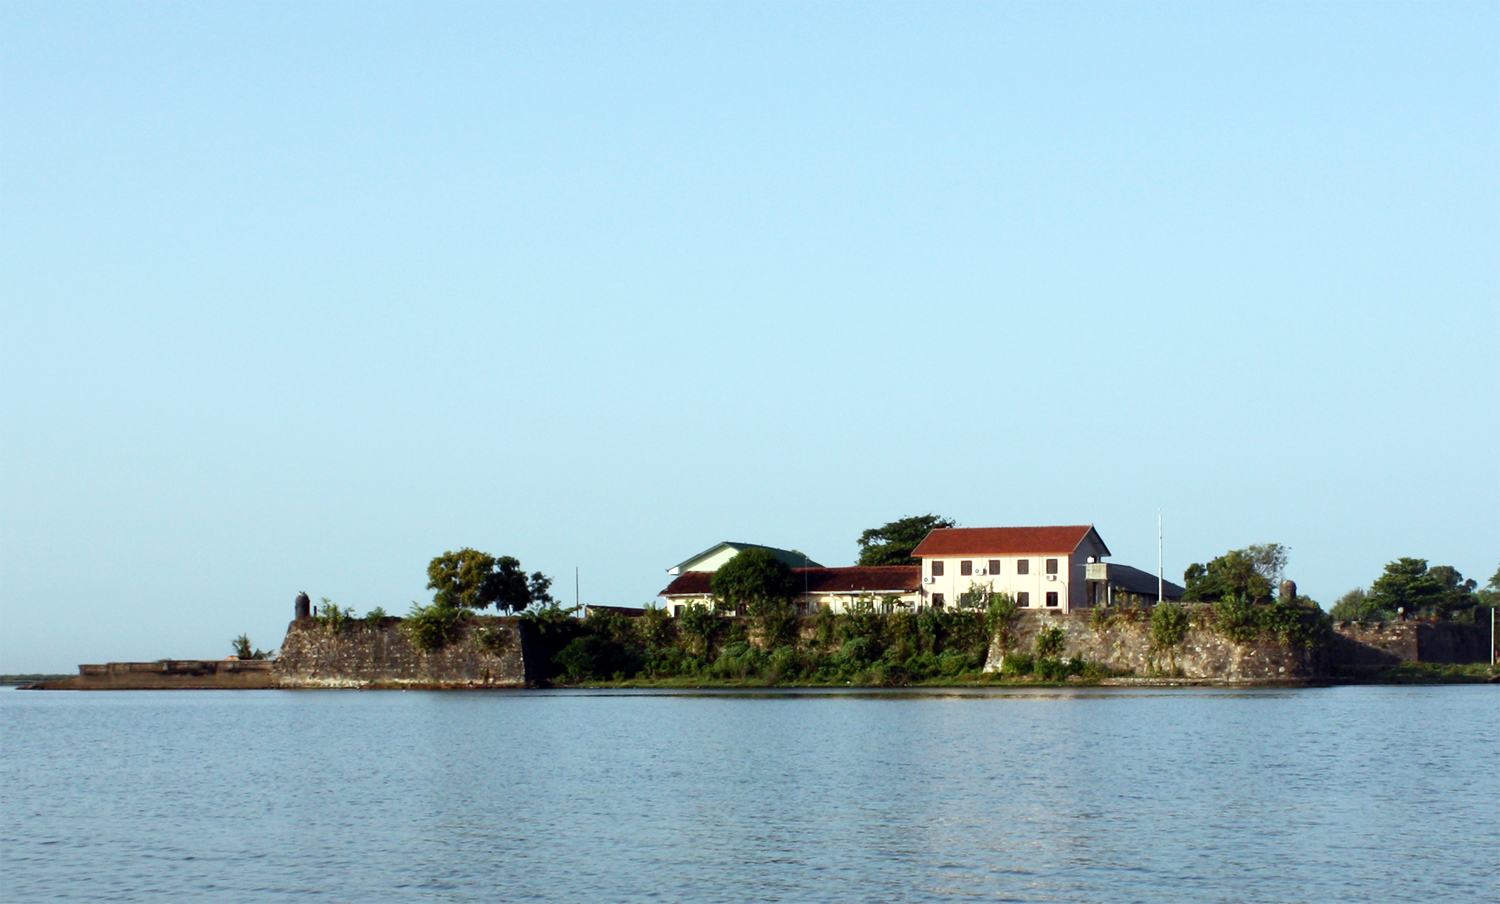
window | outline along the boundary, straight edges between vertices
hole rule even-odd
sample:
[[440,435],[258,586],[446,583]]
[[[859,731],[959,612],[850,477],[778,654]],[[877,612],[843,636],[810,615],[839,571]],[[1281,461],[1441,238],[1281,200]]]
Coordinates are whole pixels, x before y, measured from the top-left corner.
[[1049,575],[1054,575],[1058,574],[1058,559],[1054,558],[1049,558],[1045,560],[1045,572]]
[[674,605],[673,609],[673,613],[674,617],[681,617],[683,610],[683,606],[679,605]]
[[1046,607],[1057,607],[1059,604],[1059,592],[1046,592]]
[[934,560],[932,563],[932,568],[931,573],[933,577],[944,576],[944,562],[941,560]]
[[1000,564],[1001,560],[997,559],[992,559],[988,561],[988,568],[989,574],[994,575],[1000,574]]
[[1016,595],[1016,600],[1018,607],[1029,607],[1029,592],[1018,592]]
[[1018,559],[1016,565],[1016,573],[1020,575],[1029,574],[1029,559]]
[[960,563],[960,574],[964,576],[972,575],[973,571],[972,562],[971,560],[962,560]]
[[933,602],[932,604],[935,609],[942,609],[945,605],[945,598],[943,593],[933,593]]

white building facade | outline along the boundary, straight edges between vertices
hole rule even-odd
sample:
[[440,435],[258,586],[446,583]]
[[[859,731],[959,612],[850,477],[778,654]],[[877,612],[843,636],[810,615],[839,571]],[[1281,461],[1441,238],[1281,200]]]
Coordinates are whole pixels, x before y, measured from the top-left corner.
[[[1047,527],[955,528],[933,530],[912,553],[921,563],[921,606],[937,608],[959,607],[965,593],[978,588],[1011,595],[1021,608],[1067,612],[1107,603],[1108,580],[1091,580],[1088,565],[1101,563],[1111,553],[1092,526],[1051,526]],[[1095,568],[1094,574],[1103,577],[1102,569]]]

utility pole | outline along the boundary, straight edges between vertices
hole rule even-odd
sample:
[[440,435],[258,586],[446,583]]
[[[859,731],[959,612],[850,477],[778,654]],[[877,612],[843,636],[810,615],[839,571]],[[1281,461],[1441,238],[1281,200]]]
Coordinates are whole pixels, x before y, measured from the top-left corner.
[[581,606],[579,566],[575,566],[575,610],[580,611],[583,617],[587,617],[587,612]]

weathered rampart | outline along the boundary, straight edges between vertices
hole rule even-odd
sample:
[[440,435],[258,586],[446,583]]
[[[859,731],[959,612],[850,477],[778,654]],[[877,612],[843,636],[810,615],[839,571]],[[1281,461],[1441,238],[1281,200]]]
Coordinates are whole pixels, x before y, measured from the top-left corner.
[[111,690],[140,689],[241,689],[268,688],[274,686],[273,662],[264,660],[162,660],[153,662],[119,662],[79,665],[79,676],[57,681],[43,682],[31,686],[38,689]]
[[1382,668],[1413,662],[1454,664],[1483,663],[1490,661],[1490,628],[1487,622],[1481,624],[1417,621],[1399,621],[1387,623],[1364,624],[1345,622],[1335,624],[1332,658],[1335,667]]
[[1099,624],[1088,610],[1072,613],[1020,612],[1006,637],[998,636],[991,643],[985,671],[999,671],[1005,651],[1033,652],[1038,634],[1051,626],[1063,631],[1062,658],[1078,657],[1101,666],[1141,677],[1179,678],[1236,682],[1300,681],[1325,677],[1330,673],[1325,650],[1269,638],[1241,644],[1227,638],[1196,617],[1180,641],[1164,649],[1152,646],[1148,609],[1111,617],[1106,623]]
[[[519,618],[475,617],[464,624],[460,637],[437,651],[423,651],[414,646],[396,618],[377,625],[354,619],[335,632],[311,619],[295,620],[289,627],[274,668],[274,686],[288,688],[335,687],[522,687],[528,683],[526,644]],[[484,631],[501,640],[498,646],[483,643]]]

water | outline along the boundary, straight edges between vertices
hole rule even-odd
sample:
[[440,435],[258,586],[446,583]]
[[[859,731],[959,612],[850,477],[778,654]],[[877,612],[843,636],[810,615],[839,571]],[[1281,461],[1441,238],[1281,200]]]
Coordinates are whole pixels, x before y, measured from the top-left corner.
[[188,896],[197,901],[889,902],[898,901],[1156,902],[1499,901],[1500,688],[1470,687],[1267,690],[676,693],[251,691],[247,692],[1,692],[0,899],[7,901],[156,901]]

